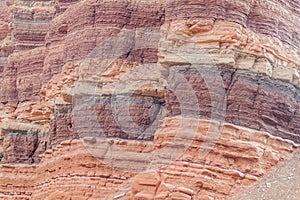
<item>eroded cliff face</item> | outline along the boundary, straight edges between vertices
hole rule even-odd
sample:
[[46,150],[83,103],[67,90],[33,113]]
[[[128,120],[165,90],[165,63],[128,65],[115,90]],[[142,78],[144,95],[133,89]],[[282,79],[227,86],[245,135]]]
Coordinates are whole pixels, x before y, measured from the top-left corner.
[[0,199],[229,199],[243,192],[279,167],[297,152],[300,139],[300,67],[299,2],[291,0],[257,1],[242,1],[162,0],[140,1],[136,0],[32,1],[0,1],[0,145]]

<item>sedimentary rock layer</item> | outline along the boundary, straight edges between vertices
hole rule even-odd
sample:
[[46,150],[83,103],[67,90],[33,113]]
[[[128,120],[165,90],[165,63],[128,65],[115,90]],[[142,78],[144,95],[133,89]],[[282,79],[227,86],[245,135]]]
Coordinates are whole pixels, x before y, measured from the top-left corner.
[[[277,0],[271,1],[239,1],[231,0],[226,2],[222,1],[186,0],[188,1],[177,0],[173,1],[168,1],[166,8],[166,20],[175,21],[185,19],[206,19],[214,21],[219,20],[227,21],[236,23],[248,28],[258,33],[278,38],[283,42],[299,49],[299,43],[300,39],[297,33],[299,28],[298,26],[299,16],[299,4],[294,0],[286,1]],[[288,15],[287,13],[293,13],[292,15]],[[273,18],[277,15],[276,19]],[[268,10],[268,12],[264,11]]]
[[[9,197],[16,199],[61,199],[70,198],[109,199],[119,195],[124,196],[128,199],[137,199],[141,198],[152,199],[200,199],[205,198],[226,199],[242,191],[246,187],[256,182],[270,172],[279,164],[291,157],[293,153],[297,148],[293,142],[272,136],[265,132],[261,132],[236,126],[231,124],[221,124],[216,121],[186,119],[179,117],[165,118],[161,128],[156,132],[154,142],[136,141],[113,139],[105,141],[89,137],[82,140],[65,141],[53,149],[45,152],[39,165],[35,166],[17,165],[2,165],[1,172],[1,186],[0,195],[5,199]],[[214,145],[208,146],[208,154],[200,154],[206,145],[205,141],[211,139],[208,133],[209,130],[215,130],[220,128],[221,132],[218,139]],[[184,141],[189,143],[184,143],[185,147],[178,152],[178,145]],[[174,158],[168,158],[171,149],[179,154],[173,154]],[[190,138],[185,133],[195,131],[194,137]],[[159,160],[154,156],[156,151],[161,151]],[[107,153],[107,144],[112,145]],[[190,127],[182,131],[181,126]],[[176,145],[172,147],[172,141],[175,141]],[[17,181],[12,177],[18,176]],[[8,183],[13,187],[7,187]],[[183,125],[188,122],[188,126]],[[151,161],[147,157],[152,157]]]
[[[39,155],[43,154],[41,164],[35,165],[1,164],[0,197],[4,199],[54,199],[75,198],[104,199],[127,195],[126,199],[226,199],[240,192],[271,172],[294,153],[300,140],[300,71],[299,2],[292,0],[253,1],[155,0],[151,1],[123,0],[95,0],[29,1],[0,1],[0,163],[40,163]],[[157,172],[143,172],[148,161]],[[20,174],[20,181],[15,182],[10,178]],[[100,153],[106,150],[113,155],[106,157]],[[207,152],[206,157],[202,158],[197,154]],[[110,152],[115,147],[121,147],[115,152]],[[176,146],[167,148],[174,141]],[[96,140],[96,136],[108,140]],[[79,142],[79,138],[85,138],[83,143]],[[153,157],[146,159],[150,153]],[[169,151],[158,151],[165,148]]]
[[[226,92],[226,100],[227,106],[225,120],[231,123],[240,125],[258,130],[262,130],[270,132],[272,134],[299,142],[298,135],[299,137],[299,114],[298,114],[300,103],[299,89],[298,89],[290,84],[279,81],[275,81],[264,75],[259,75],[243,70],[233,70],[226,68],[219,68],[219,72],[223,79]],[[199,110],[199,117],[212,118],[211,114],[213,103],[211,99],[212,88],[207,87],[208,79],[214,79],[214,76],[206,77],[197,76],[197,70],[184,71],[183,73],[187,78],[195,93],[198,98]],[[166,105],[170,111],[170,115],[180,115],[182,110],[175,94],[168,90],[166,97]],[[208,66],[207,70],[211,70],[213,68]],[[188,110],[185,112],[195,112],[192,110]],[[182,91],[187,95],[187,92]]]
[[16,165],[6,165],[4,164],[0,166],[1,174],[0,178],[1,182],[0,186],[1,190],[0,197],[2,199],[30,199],[33,192],[34,182],[35,178],[36,166],[34,165],[26,165],[22,164]]

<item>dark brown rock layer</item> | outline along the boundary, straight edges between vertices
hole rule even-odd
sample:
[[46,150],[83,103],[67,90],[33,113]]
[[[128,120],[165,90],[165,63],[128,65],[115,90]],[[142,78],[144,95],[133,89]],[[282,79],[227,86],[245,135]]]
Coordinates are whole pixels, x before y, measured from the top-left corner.
[[[227,105],[226,114],[223,119],[228,122],[258,130],[266,131],[274,135],[284,138],[292,140],[296,142],[300,142],[300,128],[299,123],[300,118],[299,114],[300,104],[300,90],[291,84],[280,81],[273,80],[267,76],[255,74],[248,71],[240,70],[230,70],[227,68],[219,68],[219,71],[224,80],[223,85],[225,86],[226,94],[226,101]],[[195,93],[198,98],[199,112],[199,118],[209,118],[213,117],[211,114],[213,104],[210,96],[212,91],[210,91],[206,84],[207,80],[214,78],[214,74],[210,77],[202,77],[198,75],[196,70],[192,70],[187,72],[182,72],[193,87]],[[178,101],[174,93],[167,91],[166,97],[166,104],[168,108],[170,116],[180,115],[182,110]],[[189,110],[185,112],[194,112],[194,110]],[[211,66],[208,70],[211,70]]]
[[5,133],[4,145],[3,146],[4,152],[2,162],[5,163],[33,163],[34,161],[33,156],[35,152],[38,145],[38,138],[37,134],[38,133],[15,130],[6,130]]

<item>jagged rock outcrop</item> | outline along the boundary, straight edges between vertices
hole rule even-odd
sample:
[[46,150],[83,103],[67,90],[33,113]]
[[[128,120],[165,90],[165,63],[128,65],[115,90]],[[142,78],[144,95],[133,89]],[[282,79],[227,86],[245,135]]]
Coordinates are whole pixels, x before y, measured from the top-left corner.
[[248,1],[224,0],[155,0],[151,1],[125,0],[42,1],[2,0],[0,6],[0,161],[0,199],[107,199],[111,198],[136,199],[228,199],[242,192],[272,172],[297,152],[300,139],[300,37],[299,33],[300,3],[294,0],[254,0]]

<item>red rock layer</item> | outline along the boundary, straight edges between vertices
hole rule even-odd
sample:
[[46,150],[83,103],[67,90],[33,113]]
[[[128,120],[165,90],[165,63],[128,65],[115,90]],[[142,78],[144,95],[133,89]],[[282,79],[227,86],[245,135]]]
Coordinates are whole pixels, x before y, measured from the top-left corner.
[[33,192],[34,181],[35,177],[36,166],[34,165],[6,165],[4,164],[0,166],[1,175],[0,176],[0,186],[1,190],[0,194],[0,198],[4,200],[11,199],[19,199],[28,200],[30,199]]
[[16,1],[12,7],[13,22],[12,25],[15,44],[15,51],[19,51],[23,50],[32,49],[36,47],[44,46],[45,36],[49,28],[49,25],[54,14],[54,10],[51,1],[43,1],[43,3],[32,1],[25,1],[19,0],[21,1]]
[[1,21],[8,22],[10,21],[9,17],[9,13],[8,8],[6,1],[0,1],[0,17]]
[[[227,122],[258,130],[262,130],[267,131],[271,134],[290,139],[299,143],[300,126],[299,128],[300,117],[299,113],[300,109],[300,98],[298,89],[280,81],[275,81],[271,80],[266,76],[254,74],[250,72],[246,72],[241,70],[229,70],[225,68],[219,68],[219,71],[223,79],[226,92],[226,96],[227,109],[224,118]],[[190,85],[192,85],[194,92],[197,96],[199,105],[201,105],[199,109],[199,118],[215,118],[211,115],[212,109],[211,90],[206,86],[210,79],[216,81],[214,76],[208,77],[203,77],[195,70],[188,71],[186,69],[183,73],[186,77]],[[166,105],[169,111],[169,116],[179,115],[184,111],[179,102],[175,94],[171,91],[167,91],[166,100]],[[194,94],[187,91],[182,91],[185,95],[185,96]],[[188,107],[185,113],[193,112],[195,111]],[[212,67],[206,69],[212,71]],[[192,96],[188,96],[187,98],[192,98]],[[224,98],[220,96],[219,98]]]
[[[163,127],[156,132],[154,142],[132,141],[116,139],[109,139],[115,150],[111,153],[114,164],[110,159],[102,160],[106,142],[98,141],[94,138],[86,138],[82,141],[76,140],[63,142],[55,148],[48,151],[42,156],[42,160],[38,166],[2,165],[0,178],[1,180],[0,195],[5,199],[9,198],[18,199],[66,199],[70,198],[83,199],[109,199],[120,195],[127,199],[227,199],[262,178],[279,164],[291,157],[296,148],[295,144],[289,141],[274,137],[264,132],[255,131],[228,124],[221,125],[221,133],[219,139],[210,152],[204,157],[199,157],[200,150],[204,143],[208,129],[216,130],[220,124],[214,121],[200,120],[193,120],[185,132],[194,130],[196,124],[197,132],[189,147],[177,155],[176,161],[165,159],[159,159],[147,160],[148,154],[164,148],[173,141],[177,137],[176,132],[180,131],[181,120],[186,121],[186,119],[178,118],[166,118]],[[165,151],[159,156],[165,157],[171,152]],[[188,139],[188,135],[181,135],[183,140]],[[15,180],[16,175],[20,181]],[[140,153],[143,157],[137,156]],[[147,166],[148,170],[143,170]]]
[[[113,1],[95,2],[91,0],[85,2],[79,3],[68,10],[60,17],[53,20],[52,25],[46,39],[46,44],[48,51],[45,61],[44,72],[43,76],[46,82],[54,75],[60,72],[64,64],[72,61],[84,59],[90,52],[106,38],[120,32],[122,28],[154,27],[158,27],[163,23],[164,17],[163,6],[159,3],[134,2],[129,2],[125,0],[119,1]],[[151,53],[149,57],[154,57]],[[81,48],[77,49],[79,45]]]

